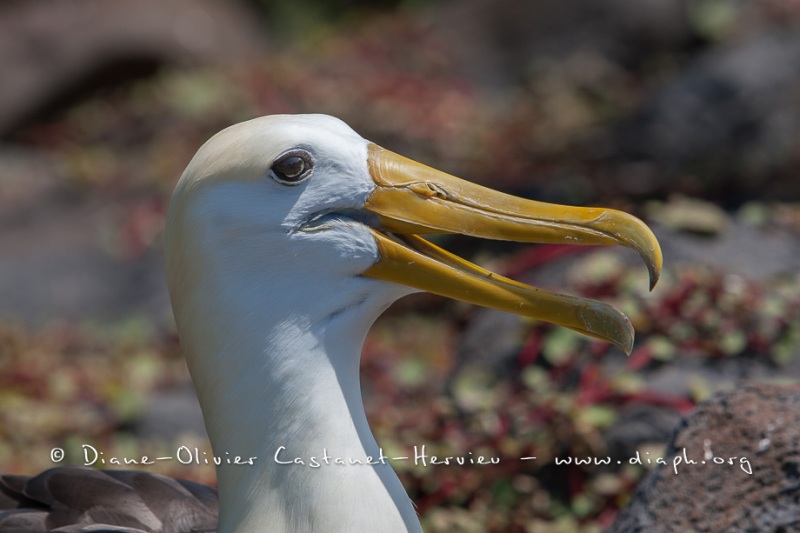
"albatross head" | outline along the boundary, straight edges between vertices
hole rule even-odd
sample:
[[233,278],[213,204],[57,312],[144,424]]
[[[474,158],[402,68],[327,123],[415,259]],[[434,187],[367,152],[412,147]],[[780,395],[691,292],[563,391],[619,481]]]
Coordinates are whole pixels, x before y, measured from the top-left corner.
[[[641,254],[655,284],[661,267],[661,253],[654,235],[640,220],[616,210],[557,206],[513,197],[466,182],[393,153],[367,141],[338,119],[321,115],[263,117],[227,128],[208,141],[196,154],[177,185],[169,210],[166,233],[167,272],[173,307],[192,376],[200,398],[215,455],[258,456],[259,467],[220,465],[221,530],[270,525],[295,531],[417,530],[419,525],[396,477],[384,465],[319,473],[278,464],[273,452],[282,446],[292,459],[327,452],[348,457],[379,452],[365,419],[357,380],[360,347],[372,321],[395,299],[415,291],[426,291],[547,321],[611,342],[629,353],[634,339],[630,323],[621,312],[601,302],[550,293],[492,274],[433,245],[418,235],[428,233],[460,233],[484,238],[532,242],[624,245]],[[391,507],[368,520],[342,510],[343,501],[366,508]]]
[[368,142],[340,120],[326,115],[290,115],[263,117],[236,125],[217,134],[200,149],[178,183],[170,208],[167,249],[170,287],[177,314],[181,315],[184,301],[199,289],[192,285],[205,275],[244,277],[253,283],[278,281],[286,294],[273,294],[277,299],[294,294],[297,301],[313,295],[315,306],[323,295],[306,290],[318,284],[340,293],[336,303],[347,303],[340,309],[323,309],[334,314],[358,305],[360,294],[349,295],[346,279],[365,276],[390,283],[369,283],[371,291],[383,293],[385,303],[419,289],[548,321],[612,342],[629,353],[634,334],[625,316],[604,303],[544,292],[497,276],[451,255],[417,236],[426,233],[458,233],[491,239],[572,244],[619,244],[635,249],[647,263],[652,287],[658,279],[662,258],[656,238],[641,221],[625,213],[608,209],[567,207],[520,199],[477,186],[410,160]]

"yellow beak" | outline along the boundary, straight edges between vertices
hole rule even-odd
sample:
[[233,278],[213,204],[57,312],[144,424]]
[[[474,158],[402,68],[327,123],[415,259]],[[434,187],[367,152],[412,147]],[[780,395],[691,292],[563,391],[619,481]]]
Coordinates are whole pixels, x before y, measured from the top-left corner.
[[662,254],[655,236],[642,221],[624,212],[606,209],[562,206],[523,199],[497,192],[436,170],[372,144],[369,148],[369,169],[376,186],[364,207],[379,216],[383,231],[373,230],[381,256],[378,262],[365,272],[367,276],[390,281],[440,295],[553,323],[615,344],[627,353],[632,350],[634,334],[630,321],[614,307],[599,301],[548,292],[499,276],[466,261],[422,239],[418,234],[455,233],[490,239],[524,242],[603,245],[618,244],[632,248],[642,256],[649,270],[651,290],[658,280],[662,265]]

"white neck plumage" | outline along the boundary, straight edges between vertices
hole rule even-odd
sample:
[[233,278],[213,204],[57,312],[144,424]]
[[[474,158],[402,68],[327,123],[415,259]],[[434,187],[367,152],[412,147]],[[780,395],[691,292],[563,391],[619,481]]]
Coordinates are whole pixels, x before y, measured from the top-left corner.
[[[217,469],[220,498],[219,532],[389,532],[422,531],[412,504],[389,464],[355,465],[324,464],[324,455],[363,462],[380,457],[380,451],[368,425],[360,393],[359,374],[360,351],[371,323],[399,294],[375,289],[376,280],[354,277],[339,281],[339,294],[330,295],[330,280],[323,276],[280,277],[283,289],[294,279],[299,290],[287,291],[253,279],[229,266],[225,275],[215,268],[201,270],[183,287],[188,299],[174,301],[181,338],[203,411],[215,457],[224,459]],[[237,455],[246,463],[254,456],[253,464],[230,464]],[[283,461],[301,460],[306,464],[281,464],[275,460]],[[277,294],[292,294],[292,301],[276,298]]]

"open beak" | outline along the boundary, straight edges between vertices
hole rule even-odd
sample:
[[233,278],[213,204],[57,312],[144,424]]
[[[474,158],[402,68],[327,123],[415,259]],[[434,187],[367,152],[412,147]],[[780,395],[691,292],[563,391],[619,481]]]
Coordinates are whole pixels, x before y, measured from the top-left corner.
[[368,157],[369,170],[377,186],[366,201],[365,208],[380,217],[381,230],[372,229],[380,251],[380,260],[366,271],[365,275],[394,282],[436,294],[561,325],[589,336],[612,342],[627,353],[632,350],[634,333],[628,317],[612,306],[595,300],[547,292],[497,275],[458,257],[422,239],[419,234],[456,233],[483,238],[524,242],[602,245],[619,244],[636,250],[646,263],[650,274],[650,289],[657,283],[662,265],[662,254],[655,236],[642,221],[624,212],[609,209],[562,206],[518,198],[465,181],[371,144]]

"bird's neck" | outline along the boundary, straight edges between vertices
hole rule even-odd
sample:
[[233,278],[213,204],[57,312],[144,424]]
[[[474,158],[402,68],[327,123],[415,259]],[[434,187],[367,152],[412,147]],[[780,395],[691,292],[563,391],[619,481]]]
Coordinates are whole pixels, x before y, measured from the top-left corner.
[[[217,469],[220,498],[220,532],[383,532],[422,531],[413,506],[376,442],[367,423],[360,392],[359,373],[360,353],[367,330],[380,311],[346,310],[321,320],[298,314],[284,314],[286,310],[250,312],[246,309],[230,309],[221,314],[215,305],[213,321],[202,320],[202,311],[195,315],[194,334],[181,334],[202,407],[215,458],[222,459]],[[226,322],[223,317],[238,317]]]

